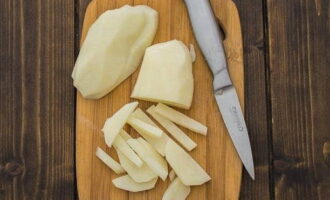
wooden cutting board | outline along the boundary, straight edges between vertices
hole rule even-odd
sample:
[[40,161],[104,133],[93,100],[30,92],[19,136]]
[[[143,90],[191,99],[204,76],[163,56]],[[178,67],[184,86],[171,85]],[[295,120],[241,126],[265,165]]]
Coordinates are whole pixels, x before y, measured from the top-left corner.
[[[159,25],[154,44],[174,39],[182,40],[187,45],[191,44],[195,46],[197,57],[193,67],[195,89],[193,103],[191,109],[183,112],[208,126],[208,135],[205,137],[187,130],[183,129],[199,146],[190,153],[197,161],[212,177],[211,181],[201,186],[192,187],[188,200],[216,200],[227,199],[231,200],[238,199],[239,195],[242,169],[242,165],[233,146],[219,112],[212,92],[212,77],[207,65],[195,40],[193,34],[186,9],[182,0],[93,0],[89,5],[86,11],[81,41],[83,41],[90,25],[95,21],[100,14],[107,10],[118,8],[126,4],[135,5],[143,4],[148,5],[159,12]],[[111,180],[118,177],[99,160],[95,156],[96,147],[99,146],[107,151],[112,156],[117,158],[115,151],[106,147],[101,130],[106,119],[126,103],[133,101],[130,96],[138,74],[138,69],[134,74],[105,97],[99,100],[85,100],[78,92],[77,96],[76,143],[76,159],[78,192],[80,200],[160,200],[170,181],[163,182],[159,179],[154,189],[145,192],[131,193],[120,190],[114,187]],[[242,107],[244,102],[244,86],[243,57],[241,31],[238,13],[234,3],[229,0],[211,0],[212,6],[220,22],[226,33],[225,47],[228,60],[230,74],[239,95]],[[139,107],[146,110],[152,103],[140,101]],[[132,134],[137,136],[136,132],[127,127]]]

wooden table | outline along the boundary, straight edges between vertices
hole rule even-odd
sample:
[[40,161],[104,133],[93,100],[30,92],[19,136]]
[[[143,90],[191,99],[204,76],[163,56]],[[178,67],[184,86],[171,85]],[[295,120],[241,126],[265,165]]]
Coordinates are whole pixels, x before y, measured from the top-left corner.
[[[244,171],[241,192],[241,199],[309,199],[329,199],[330,193],[330,55],[330,0],[235,0],[240,13],[243,31],[245,59],[246,118],[250,133],[256,168],[256,181],[252,181]],[[37,0],[33,1],[15,0],[1,0],[0,5],[0,199],[8,200],[33,199],[76,199],[75,184],[75,93],[70,75],[78,50],[83,13],[89,0]]]

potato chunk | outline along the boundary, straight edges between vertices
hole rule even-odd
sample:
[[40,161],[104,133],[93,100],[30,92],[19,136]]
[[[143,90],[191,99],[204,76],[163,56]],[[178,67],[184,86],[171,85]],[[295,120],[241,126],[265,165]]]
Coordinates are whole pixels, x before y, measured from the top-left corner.
[[170,107],[160,103],[154,108],[155,112],[166,118],[175,123],[181,126],[191,130],[197,133],[199,133],[203,135],[206,135],[207,133],[207,127],[204,125],[176,110]]
[[146,48],[151,45],[158,25],[158,12],[147,6],[136,6],[132,7],[127,5],[120,8],[104,12],[91,26],[81,47],[72,75],[74,82],[74,86],[77,88],[84,98],[97,99],[102,97],[112,90],[135,71],[140,64]]
[[142,64],[137,81],[131,96],[133,98],[155,102],[160,102],[186,109],[190,108],[192,101],[194,85],[192,70],[192,59],[188,49],[181,41],[175,40],[157,44],[147,48]]
[[105,164],[117,174],[120,174],[125,172],[125,171],[120,164],[111,157],[99,147],[97,147],[96,154],[97,157]]
[[123,127],[126,123],[129,118],[129,117],[136,107],[137,107],[138,103],[139,102],[133,102],[125,105],[120,109],[111,117],[107,119],[102,130],[104,132],[105,142],[107,145],[107,146],[111,147],[115,139],[120,132]]
[[176,174],[185,185],[200,185],[210,180],[211,178],[198,163],[183,149],[178,145],[175,143],[171,141],[170,140],[167,144],[166,149],[166,159]]
[[138,192],[153,189],[157,181],[158,178],[156,178],[152,180],[147,182],[139,183],[135,182],[130,176],[126,175],[125,175],[123,176],[122,176],[112,180],[113,184],[118,188],[124,190],[132,192]]

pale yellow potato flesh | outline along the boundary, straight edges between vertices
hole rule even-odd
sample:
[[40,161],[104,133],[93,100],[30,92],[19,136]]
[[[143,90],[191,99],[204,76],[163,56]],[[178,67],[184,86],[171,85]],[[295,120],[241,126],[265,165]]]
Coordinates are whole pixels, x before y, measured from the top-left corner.
[[183,149],[178,145],[175,143],[171,141],[169,141],[166,146],[166,152],[165,150],[166,159],[169,164],[183,183],[185,185],[200,185],[212,179],[199,164]]
[[138,167],[141,167],[143,163],[143,162],[140,158],[131,148],[126,142],[119,134],[115,139],[114,146],[116,150],[121,152],[122,153],[131,161]]
[[152,137],[160,138],[162,136],[163,132],[162,130],[141,120],[133,117],[132,117],[128,120],[128,124],[134,128],[136,130],[140,130],[137,132],[142,132]]
[[175,178],[175,180],[171,182],[171,183],[165,192],[162,198],[162,200],[185,200],[190,193],[190,190],[191,192],[190,186],[187,186],[182,183],[179,178]]
[[131,139],[127,140],[127,142],[147,165],[163,180],[164,180],[164,182],[167,177],[168,173],[168,166],[166,160],[149,144],[144,140],[141,138],[137,138],[139,139]]
[[96,154],[97,157],[105,164],[117,174],[121,174],[125,172],[124,168],[116,161],[105,152],[99,147],[97,147]]
[[107,146],[111,147],[115,139],[120,132],[123,127],[126,123],[130,116],[138,105],[138,102],[133,102],[125,105],[121,108],[111,117],[107,119],[102,130],[104,134],[105,140],[105,144],[106,142]]
[[127,5],[120,8],[104,12],[91,26],[81,47],[72,75],[74,81],[74,85],[80,92],[84,98],[97,99],[102,97],[112,90],[136,70],[140,63],[144,54],[146,48],[151,45],[158,25],[158,12],[147,6],[129,6]]
[[168,131],[181,145],[189,151],[193,150],[197,145],[194,141],[190,138],[179,128],[172,122],[166,118],[165,118],[154,111],[155,107],[154,104],[153,106],[149,107],[147,111],[152,117]]
[[[163,133],[161,137],[159,138],[152,137],[146,134],[141,131],[140,132],[137,130],[138,133],[150,144],[157,150],[157,152],[163,156],[165,156],[165,148],[168,141],[171,140],[166,133]],[[131,116],[141,120],[145,122],[158,128],[159,128],[140,108],[137,108],[132,114]]]
[[159,103],[154,109],[155,112],[173,122],[179,125],[195,132],[203,135],[207,135],[207,127],[199,122],[174,109],[168,106],[161,103]]
[[192,61],[189,49],[180,41],[176,40],[172,40],[167,42],[156,44],[147,48],[143,60],[137,81],[133,90],[131,97],[137,99],[155,102],[160,102],[185,109],[189,109],[191,105],[193,96],[194,84],[192,70]]
[[126,142],[128,139],[132,139],[132,136],[127,133],[123,128],[120,132],[120,135]]
[[132,113],[132,115],[131,116],[141,120],[145,122],[158,128],[158,127],[154,121],[149,117],[148,116],[142,109],[138,108]]
[[143,182],[147,182],[152,180],[158,177],[158,175],[153,172],[144,162],[141,167],[138,167],[122,153],[119,151],[117,151],[119,159],[121,165],[127,173],[134,181],[139,183]]
[[158,178],[156,178],[150,181],[141,183],[135,182],[130,176],[126,175],[125,175],[123,176],[122,176],[112,180],[113,183],[117,188],[131,192],[138,192],[153,189],[157,181]]

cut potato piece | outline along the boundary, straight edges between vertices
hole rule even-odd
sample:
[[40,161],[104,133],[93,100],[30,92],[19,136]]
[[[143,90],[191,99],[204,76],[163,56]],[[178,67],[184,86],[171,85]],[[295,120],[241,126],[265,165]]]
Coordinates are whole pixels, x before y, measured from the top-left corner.
[[81,47],[72,75],[74,82],[74,86],[79,90],[83,97],[87,98],[96,99],[101,98],[112,90],[136,70],[140,63],[144,54],[146,48],[151,45],[158,25],[158,12],[147,6],[138,6],[132,7],[127,5],[118,9],[110,10],[103,13],[91,26]]
[[190,49],[189,49],[192,60],[192,62],[195,62],[196,58],[196,53],[194,47],[194,45],[192,44],[190,44]]
[[139,139],[129,139],[127,142],[134,150],[140,157],[161,179],[165,181],[166,178],[168,174],[168,168],[167,163],[163,157],[157,153],[155,149],[149,144],[144,140],[141,138],[137,138]]
[[199,122],[197,122],[197,121],[170,107],[160,103],[155,107],[154,111],[161,115],[162,116],[179,125],[200,134],[205,135],[207,134],[207,127]]
[[192,63],[191,56],[187,47],[180,41],[176,40],[166,42],[157,44],[147,48],[143,60],[137,81],[131,96],[133,98],[155,102],[160,102],[186,109],[190,108],[192,101],[194,85],[192,70]]
[[144,122],[141,120],[133,117],[128,120],[128,124],[132,126],[135,130],[139,130],[139,132],[143,132],[148,135],[152,137],[154,137],[158,138],[162,136],[163,132],[162,130],[156,127]]
[[[146,139],[146,141],[154,147],[157,151],[157,152],[163,156],[165,156],[165,148],[168,141],[169,140],[171,140],[168,136],[167,134],[163,133],[161,137],[159,138],[152,137],[148,135],[141,131],[137,130],[137,131],[142,137]],[[137,108],[132,115],[132,116],[158,128],[158,126],[144,113],[141,109]]]
[[132,139],[132,135],[131,137],[123,128],[120,132],[120,136],[126,141],[129,139]]
[[140,121],[144,121],[144,122],[154,126],[158,128],[158,127],[154,121],[148,117],[148,116],[144,111],[139,108],[138,108],[130,115],[133,117],[142,120]]
[[182,183],[179,178],[176,178],[169,186],[165,192],[163,196],[162,200],[185,200],[191,191],[190,186],[187,186]]
[[198,163],[183,149],[178,145],[175,143],[171,141],[170,140],[167,144],[166,149],[166,159],[176,174],[185,185],[200,185],[210,180],[211,178]]
[[116,161],[112,158],[105,152],[99,147],[97,147],[96,154],[97,157],[110,168],[117,174],[120,174],[125,172],[124,168]]
[[168,131],[171,135],[189,151],[190,151],[196,147],[197,145],[193,140],[188,137],[185,133],[172,122],[166,118],[165,118],[154,111],[155,106],[153,104],[147,111],[152,117]]
[[125,105],[119,110],[111,117],[107,119],[102,130],[104,132],[105,142],[107,145],[107,146],[111,147],[115,139],[120,132],[123,127],[129,118],[129,117],[136,107],[137,107],[138,103],[139,102],[133,102]]
[[[170,181],[173,181],[176,176],[176,175],[173,169],[172,169],[169,174],[169,177]],[[127,170],[126,169],[126,171],[127,171]]]
[[134,181],[139,183],[142,182],[147,182],[158,177],[158,175],[153,172],[144,162],[141,167],[138,167],[131,161],[122,153],[119,151],[117,151],[121,166],[123,167],[128,174]]
[[131,192],[138,192],[153,189],[157,181],[157,178],[154,179],[150,181],[141,183],[135,182],[130,176],[126,175],[125,175],[123,176],[122,176],[112,180],[113,183],[117,188]]
[[131,148],[126,142],[120,135],[118,135],[115,140],[114,145],[115,148],[122,153],[137,166],[140,167],[142,166],[143,162],[140,158]]

